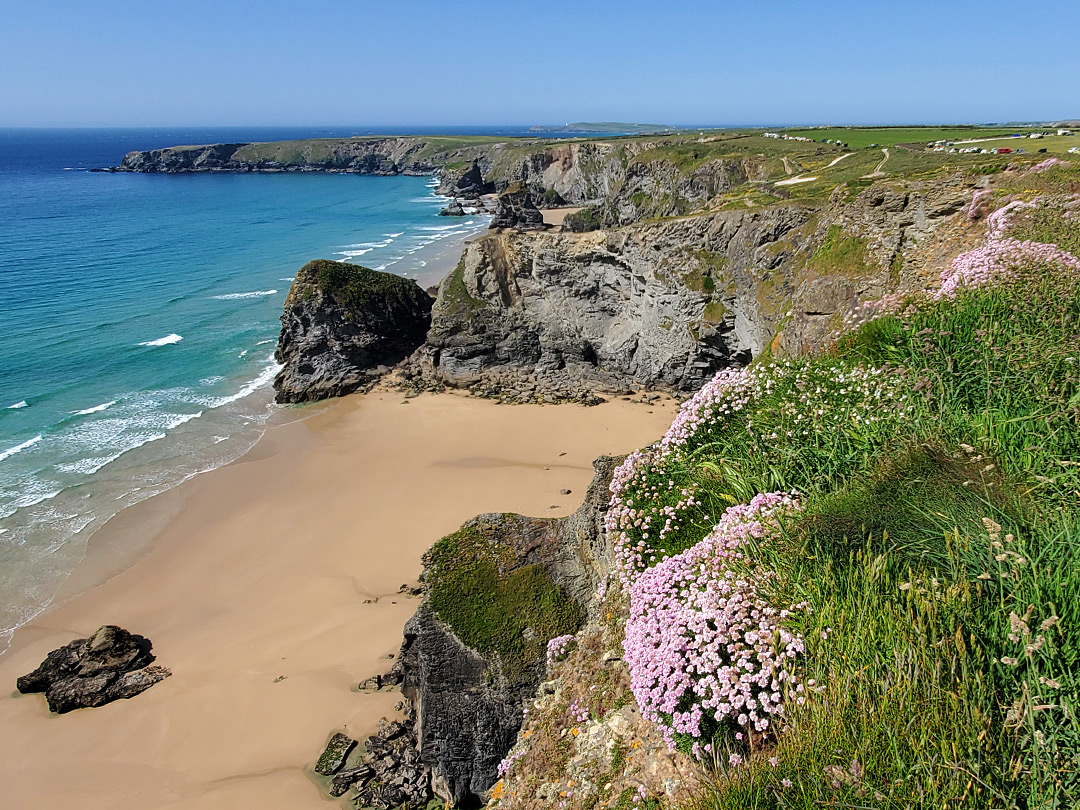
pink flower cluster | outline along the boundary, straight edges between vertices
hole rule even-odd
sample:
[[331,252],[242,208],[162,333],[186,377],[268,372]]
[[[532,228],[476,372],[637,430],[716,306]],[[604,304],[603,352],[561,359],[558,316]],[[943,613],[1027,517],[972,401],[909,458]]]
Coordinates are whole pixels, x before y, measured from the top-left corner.
[[991,241],[1000,240],[1005,238],[1011,219],[1015,212],[1022,210],[1031,209],[1036,207],[1035,203],[1031,203],[1018,200],[1013,200],[990,214],[987,219],[987,239]]
[[549,669],[555,663],[563,659],[568,652],[571,644],[576,641],[576,635],[570,634],[550,639],[547,644],[546,658]]
[[[665,538],[681,529],[688,515],[695,520],[702,519],[702,505],[694,484],[681,484],[666,472],[700,432],[739,417],[739,428],[763,449],[780,440],[809,440],[838,431],[872,430],[875,423],[900,416],[912,407],[902,379],[878,369],[843,361],[824,367],[789,360],[739,369],[723,370],[686,402],[658,445],[630,455],[614,473],[610,487],[612,496],[604,525],[614,545],[617,580],[625,591],[639,572],[659,561]],[[747,406],[766,395],[782,392],[779,403],[766,414],[745,413]]]
[[[750,540],[764,540],[778,528],[778,518],[799,508],[790,494],[770,493],[757,495],[749,503],[728,508],[711,533],[696,545],[643,572],[629,587],[630,611],[625,630],[624,653],[631,676],[631,690],[645,717],[657,724],[671,749],[677,733],[700,739],[706,731],[702,724],[730,721],[745,729],[764,733],[782,714],[785,699],[802,702],[804,688],[792,673],[791,662],[804,648],[803,639],[782,626],[791,611],[806,609],[805,604],[779,611],[759,595],[758,586],[771,575],[750,563],[740,549]],[[694,753],[699,756],[706,749],[695,740]]]
[[507,777],[511,771],[515,762],[523,756],[525,752],[524,750],[513,750],[501,761],[497,769],[497,773],[500,779]]
[[979,189],[974,192],[966,214],[968,220],[971,221],[978,219],[985,214],[991,201],[993,192],[991,189]]
[[1040,173],[1059,165],[1065,166],[1070,164],[1068,162],[1055,157],[1049,157],[1030,169],[1030,173]]
[[[1063,269],[1080,270],[1080,260],[1055,245],[995,237],[981,247],[959,255],[953,261],[950,268],[942,273],[941,287],[937,294],[938,298],[955,296],[958,290],[1016,278],[1020,273],[1034,269],[1055,266]],[[992,218],[1010,206],[1006,206],[993,214]]]

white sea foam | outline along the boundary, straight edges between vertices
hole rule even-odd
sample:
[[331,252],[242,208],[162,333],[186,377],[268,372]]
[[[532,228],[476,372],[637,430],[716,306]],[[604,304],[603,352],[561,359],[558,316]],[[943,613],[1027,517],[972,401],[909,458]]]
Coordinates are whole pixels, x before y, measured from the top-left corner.
[[267,366],[263,369],[257,377],[246,384],[236,393],[226,397],[218,398],[211,407],[217,407],[237,401],[248,396],[271,382],[282,366],[271,359]]
[[165,424],[165,429],[170,430],[202,416],[204,412],[200,411],[192,414],[168,415],[172,418],[168,418]]
[[6,409],[20,409],[24,408],[28,406],[28,403],[24,400],[15,403],[8,406]]
[[293,282],[295,277],[284,277],[279,279],[281,281],[288,282]]
[[262,340],[257,342],[255,345],[257,346],[275,342],[275,339],[265,339],[267,340]]
[[42,440],[43,436],[40,434],[16,446],[0,452],[0,462],[36,444]]
[[270,290],[256,291],[240,293],[234,293],[211,296],[216,300],[236,300],[258,298],[274,295],[278,292],[275,288]]
[[173,333],[164,337],[149,341],[139,343],[138,346],[156,347],[178,343],[184,339],[180,335]]
[[440,232],[454,230],[460,226],[456,224],[433,226],[420,226],[417,230],[431,232]]
[[121,451],[107,456],[93,457],[79,460],[79,461],[57,465],[57,469],[66,473],[88,475],[94,474],[108,464],[124,455],[128,450],[121,450]]
[[393,240],[392,238],[377,242],[365,242],[343,245],[342,247],[349,250],[356,249],[366,249],[382,248],[388,246]]
[[61,494],[62,489],[49,489],[43,490],[39,487],[32,491],[22,495],[10,502],[0,509],[0,520],[9,517],[22,508],[31,507],[52,499]]
[[243,350],[238,356],[238,358],[242,358],[246,356],[248,354],[248,350]]
[[390,233],[384,235],[391,238],[396,238],[401,236],[405,233],[403,232],[399,232],[395,233]]
[[108,402],[91,407],[86,409],[69,412],[74,415],[87,415],[103,411],[116,403],[116,399]]

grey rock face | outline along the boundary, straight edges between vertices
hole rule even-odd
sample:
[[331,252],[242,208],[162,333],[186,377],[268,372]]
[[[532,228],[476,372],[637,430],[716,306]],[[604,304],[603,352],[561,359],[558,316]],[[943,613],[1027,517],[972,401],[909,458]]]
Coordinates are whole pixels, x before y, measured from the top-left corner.
[[284,306],[281,334],[275,357],[285,366],[274,381],[278,403],[310,401],[347,394],[375,380],[391,366],[406,357],[422,343],[429,323],[432,300],[414,281],[351,264],[319,260],[307,264],[298,272]]
[[440,210],[439,215],[442,216],[465,216],[465,211],[459,201],[455,199],[444,208]]
[[23,693],[44,693],[51,711],[62,714],[76,709],[101,706],[113,701],[133,697],[171,674],[167,668],[149,665],[154,661],[150,640],[115,626],[101,626],[89,639],[79,639],[51,652],[37,669],[17,680],[17,689]]
[[546,227],[543,220],[543,215],[537,207],[532,194],[527,188],[515,187],[499,195],[497,211],[491,223],[491,228],[515,228],[519,230],[542,230]]
[[582,235],[562,233],[492,235],[469,244],[458,268],[441,283],[426,345],[415,359],[424,374],[452,386],[470,386],[499,375],[519,374],[535,379],[542,388],[574,387],[619,390],[634,386],[662,387],[684,391],[694,390],[720,368],[746,362],[766,345],[773,325],[763,318],[756,296],[759,248],[807,222],[807,213],[795,207],[748,213],[739,212]]
[[[901,192],[879,183],[847,202],[841,192],[824,208],[790,204],[685,217],[592,232],[494,233],[469,244],[458,267],[440,285],[427,342],[410,361],[407,372],[419,379],[515,401],[585,399],[584,391],[619,392],[639,386],[692,392],[721,368],[744,364],[767,348],[794,355],[821,346],[836,329],[839,317],[863,302],[918,282],[900,275],[907,259],[933,242],[970,195],[970,184],[961,180],[911,185]],[[865,263],[857,268],[836,268],[814,258],[831,231],[856,239],[864,246]]]

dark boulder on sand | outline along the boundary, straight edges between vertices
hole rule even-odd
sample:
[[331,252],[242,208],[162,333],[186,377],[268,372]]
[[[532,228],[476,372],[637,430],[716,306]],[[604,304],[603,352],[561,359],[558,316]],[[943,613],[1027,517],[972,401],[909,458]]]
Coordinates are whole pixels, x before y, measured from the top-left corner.
[[347,263],[324,260],[310,261],[297,273],[283,308],[282,329],[275,357],[285,367],[274,380],[277,403],[313,401],[348,394],[371,383],[423,343],[430,323],[432,298],[412,280]]
[[17,689],[23,693],[44,693],[51,712],[65,713],[76,709],[101,706],[116,700],[133,697],[172,674],[165,667],[151,665],[155,658],[151,652],[152,644],[148,639],[112,625],[100,627],[89,639],[78,639],[50,653],[37,669],[17,680]]

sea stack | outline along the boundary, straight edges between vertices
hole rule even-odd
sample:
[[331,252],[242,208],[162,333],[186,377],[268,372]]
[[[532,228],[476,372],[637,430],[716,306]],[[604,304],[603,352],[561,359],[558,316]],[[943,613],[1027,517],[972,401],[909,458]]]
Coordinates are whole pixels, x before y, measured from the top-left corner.
[[429,326],[432,300],[414,281],[357,265],[327,260],[310,261],[298,271],[284,305],[281,333],[275,357],[284,367],[274,381],[277,403],[313,401],[348,394],[377,379],[389,367],[404,359],[423,343]]

